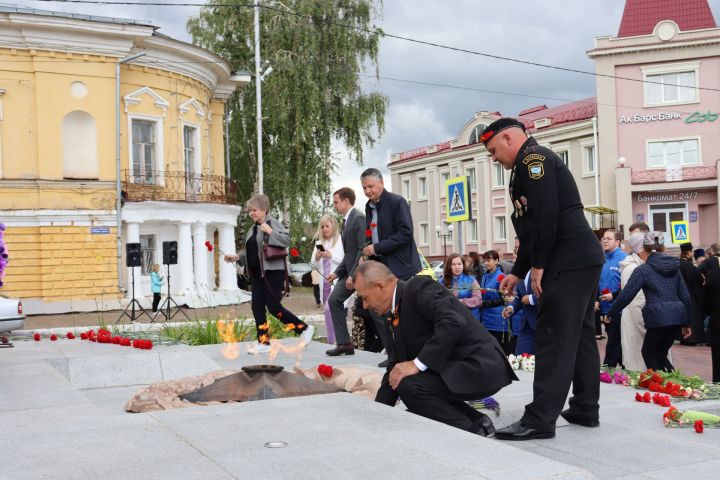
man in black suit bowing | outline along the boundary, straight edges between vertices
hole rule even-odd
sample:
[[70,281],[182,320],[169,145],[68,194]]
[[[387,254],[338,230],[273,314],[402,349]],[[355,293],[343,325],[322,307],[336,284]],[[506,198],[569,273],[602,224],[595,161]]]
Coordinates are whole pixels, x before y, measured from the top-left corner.
[[[374,168],[368,168],[361,175],[361,183],[365,194],[368,198],[365,211],[368,235],[367,244],[363,250],[363,254],[386,265],[396,277],[402,280],[408,280],[421,270],[418,250],[413,235],[413,223],[409,206],[406,199],[399,195],[385,190],[381,172]],[[372,317],[381,340],[390,358],[382,363],[378,366],[386,367],[392,356],[392,344],[385,320],[371,311]]]
[[466,400],[480,399],[494,394],[516,378],[499,344],[450,291],[428,277],[415,277],[406,282],[400,280],[384,265],[375,261],[365,261],[356,268],[355,288],[365,307],[379,313],[390,313],[389,322],[393,341],[394,353],[375,400],[394,407],[399,396],[410,412],[474,433],[486,436],[495,432],[490,418],[467,405]]
[[333,273],[328,277],[328,281],[338,280],[331,293],[328,301],[337,343],[336,348],[325,351],[328,356],[353,355],[354,351],[347,325],[347,311],[344,304],[353,292],[353,276],[365,245],[365,218],[363,214],[353,208],[356,197],[352,189],[344,187],[333,193],[333,204],[336,211],[343,216],[341,232],[341,239],[344,251],[344,256],[343,260]]

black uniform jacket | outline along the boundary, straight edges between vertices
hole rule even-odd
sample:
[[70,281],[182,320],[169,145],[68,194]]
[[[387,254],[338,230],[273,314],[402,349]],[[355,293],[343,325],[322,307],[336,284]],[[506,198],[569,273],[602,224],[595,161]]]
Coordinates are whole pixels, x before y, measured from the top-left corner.
[[483,392],[496,392],[517,378],[513,372],[506,357],[497,341],[456,297],[445,287],[428,277],[419,276],[405,282],[399,280],[396,293],[397,319],[396,325],[391,324],[394,349],[394,355],[375,400],[393,406],[399,396],[389,385],[388,376],[395,363],[418,359],[431,370],[439,374],[452,393],[464,395]]
[[365,246],[366,240],[365,232],[366,224],[364,214],[353,208],[350,212],[347,220],[342,232],[341,238],[344,251],[344,258],[334,272],[341,281],[349,276],[354,276],[354,272],[362,255],[362,250]]
[[575,181],[567,167],[557,155],[549,149],[538,145],[534,138],[529,138],[522,146],[515,161],[509,187],[510,195],[514,210],[511,218],[520,243],[518,254],[512,273],[522,279],[531,267],[544,269],[548,271],[563,271],[604,264],[605,259],[598,239],[591,229],[584,215],[583,208]]

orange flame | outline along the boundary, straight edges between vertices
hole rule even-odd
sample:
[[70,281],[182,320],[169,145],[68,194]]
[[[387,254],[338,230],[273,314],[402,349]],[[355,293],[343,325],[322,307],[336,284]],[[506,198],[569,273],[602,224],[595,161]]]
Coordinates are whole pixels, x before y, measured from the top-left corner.
[[295,329],[295,325],[291,323],[286,325],[283,328],[284,331],[287,332],[291,331]]
[[269,355],[269,360],[273,361],[280,352],[291,355],[296,357],[296,366],[300,366],[299,365],[301,358],[301,352],[305,349],[306,345],[302,342],[298,342],[292,345],[287,345],[283,344],[280,340],[272,340],[271,343]]
[[268,330],[269,328],[269,323],[266,321],[265,323],[257,327],[259,331],[260,330]]
[[269,336],[266,334],[261,334],[258,339],[259,343],[267,343],[269,339]]
[[235,360],[239,355],[239,348],[237,343],[238,339],[235,337],[234,322],[233,320],[216,320],[219,335],[225,344],[223,347],[222,352],[225,358],[229,360]]

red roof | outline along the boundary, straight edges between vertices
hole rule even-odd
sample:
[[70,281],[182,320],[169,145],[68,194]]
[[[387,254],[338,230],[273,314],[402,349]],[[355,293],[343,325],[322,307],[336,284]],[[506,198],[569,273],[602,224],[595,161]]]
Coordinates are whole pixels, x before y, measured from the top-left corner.
[[589,98],[550,108],[536,108],[525,110],[516,118],[524,123],[529,130],[535,131],[535,121],[540,119],[549,118],[551,121],[547,128],[552,127],[562,124],[589,119],[596,115],[597,110],[596,97]]
[[655,27],[661,20],[672,20],[678,25],[681,31],[697,30],[717,27],[707,0],[626,0],[624,11],[617,37],[625,37],[652,34]]

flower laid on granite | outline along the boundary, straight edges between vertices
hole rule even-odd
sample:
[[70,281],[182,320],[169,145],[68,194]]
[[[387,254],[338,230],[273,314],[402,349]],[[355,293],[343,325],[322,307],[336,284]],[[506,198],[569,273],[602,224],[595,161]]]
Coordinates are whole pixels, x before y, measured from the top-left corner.
[[73,333],[68,331],[66,334],[66,338],[71,340],[76,338],[74,334]]
[[36,341],[40,341],[41,339],[41,335],[39,333],[35,333],[33,336],[33,339]]
[[53,334],[50,336],[50,340],[53,341],[57,341],[58,338],[57,335]]
[[702,420],[696,420],[694,423],[694,429],[696,433],[703,433],[704,429],[704,424]]
[[600,381],[604,383],[613,383],[613,381],[612,376],[606,371],[604,371],[600,373]]
[[481,399],[483,400],[474,400],[467,403],[476,410],[481,409],[487,409],[495,411],[496,416],[500,415],[500,403],[491,396]]
[[643,395],[639,394],[641,393],[636,393],[635,396],[635,400],[638,402],[650,403],[651,399],[649,392],[647,392]]
[[508,360],[513,370],[522,370],[532,372],[535,370],[535,355],[524,353],[522,355],[516,356],[512,354],[508,356]]
[[318,373],[322,376],[328,378],[332,376],[333,371],[333,367],[329,365],[324,364],[320,364],[317,368]]
[[689,410],[685,411],[678,410],[675,406],[671,406],[663,415],[663,421],[666,426],[672,428],[688,428],[693,427],[697,433],[702,433],[705,427],[720,428],[720,416],[706,412]]

